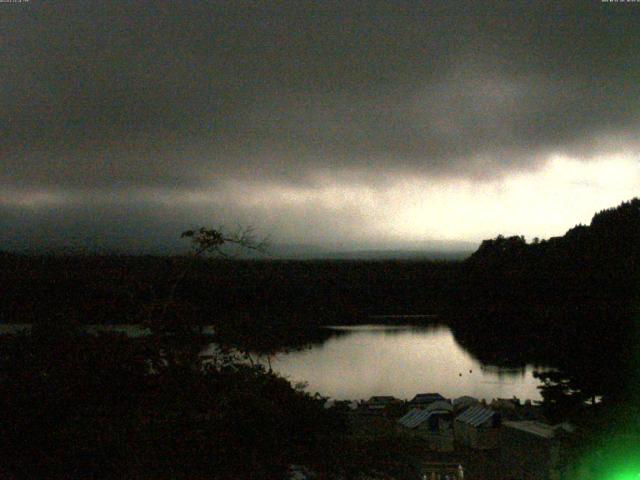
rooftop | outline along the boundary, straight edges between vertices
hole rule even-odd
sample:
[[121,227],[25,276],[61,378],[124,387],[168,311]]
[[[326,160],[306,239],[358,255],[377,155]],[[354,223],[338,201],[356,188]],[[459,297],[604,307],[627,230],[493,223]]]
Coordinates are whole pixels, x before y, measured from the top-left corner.
[[443,396],[438,393],[420,393],[415,396],[411,401],[411,403],[428,403],[433,402],[439,400],[446,400]]
[[440,415],[449,413],[441,410],[434,410],[420,409],[416,408],[411,410],[405,415],[398,420],[398,423],[410,429],[414,428],[418,426],[429,419],[432,415]]
[[554,438],[558,427],[536,421],[504,421],[503,424],[505,427],[512,428],[525,432],[532,435],[547,439]]
[[396,398],[392,396],[372,396],[369,400],[370,403],[387,403],[396,400]]
[[499,415],[498,413],[480,406],[471,407],[456,418],[456,421],[458,421],[469,424],[475,427],[480,426],[488,420],[492,419]]

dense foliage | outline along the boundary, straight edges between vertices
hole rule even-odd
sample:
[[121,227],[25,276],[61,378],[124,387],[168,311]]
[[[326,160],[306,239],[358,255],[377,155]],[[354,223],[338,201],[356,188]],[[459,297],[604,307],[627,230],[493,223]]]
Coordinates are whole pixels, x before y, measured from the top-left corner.
[[71,327],[63,329],[56,327],[36,327],[33,333],[1,336],[0,379],[0,410],[0,473],[6,478],[283,478],[290,464],[313,456],[319,437],[341,431],[341,419],[323,407],[324,401],[294,389],[287,381],[256,366],[252,367],[226,358],[195,368],[188,364],[167,365],[159,371],[150,370],[151,361],[158,352],[147,338],[131,338],[121,334],[91,335]]
[[466,347],[485,360],[519,363],[535,361],[560,368],[554,372],[543,372],[538,375],[544,381],[543,392],[552,418],[560,419],[572,412],[578,417],[586,401],[592,403],[601,398],[613,402],[627,395],[630,383],[636,380],[638,334],[637,311],[640,280],[640,199],[635,199],[595,214],[589,226],[579,225],[569,230],[564,236],[527,243],[523,237],[500,237],[483,242],[479,249],[464,264],[452,314],[456,336]]
[[60,307],[52,317],[40,318],[29,332],[0,336],[0,470],[3,478],[169,478],[268,479],[287,478],[290,466],[299,461],[312,462],[320,439],[343,430],[342,417],[324,408],[324,398],[311,396],[292,387],[289,382],[258,365],[244,363],[236,351],[249,351],[250,346],[240,342],[242,336],[229,334],[234,328],[217,329],[216,337],[228,341],[204,357],[201,350],[212,340],[203,331],[188,302],[176,298],[177,289],[185,280],[195,260],[210,249],[219,254],[219,249],[226,241],[250,247],[254,244],[246,237],[229,237],[216,230],[201,229],[197,232],[186,232],[182,235],[193,240],[196,253],[173,274],[165,295],[158,301],[139,301],[142,320],[149,333],[138,337],[117,333],[90,334]]

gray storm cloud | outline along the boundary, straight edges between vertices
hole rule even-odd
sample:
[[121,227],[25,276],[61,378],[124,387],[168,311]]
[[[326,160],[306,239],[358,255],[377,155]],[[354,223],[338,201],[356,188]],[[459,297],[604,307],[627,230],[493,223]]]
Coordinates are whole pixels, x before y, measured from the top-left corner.
[[[322,178],[374,185],[394,177],[488,179],[511,172],[537,170],[552,153],[576,154],[586,161],[595,154],[639,149],[634,136],[640,126],[640,36],[639,9],[633,4],[550,2],[268,2],[238,1],[231,2],[33,2],[0,5],[2,84],[0,158],[1,207],[36,218],[28,199],[47,199],[67,216],[80,215],[67,205],[99,204],[106,213],[112,206],[105,196],[115,196],[141,219],[159,215],[152,197],[140,193],[155,189],[167,198],[184,199],[192,190],[221,188],[225,193],[210,204],[225,216],[244,216],[241,195],[223,188],[230,180],[314,189]],[[337,212],[320,206],[317,212],[306,212],[321,224]],[[306,207],[287,206],[302,219]],[[340,218],[359,217],[355,207]],[[175,218],[195,215],[193,208]]]

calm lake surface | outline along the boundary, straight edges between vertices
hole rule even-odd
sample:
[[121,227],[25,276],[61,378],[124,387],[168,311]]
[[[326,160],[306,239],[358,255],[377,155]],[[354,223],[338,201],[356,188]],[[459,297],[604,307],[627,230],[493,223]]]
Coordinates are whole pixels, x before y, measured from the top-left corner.
[[[314,344],[305,350],[279,354],[271,359],[273,369],[294,383],[307,382],[307,391],[336,399],[360,400],[376,395],[392,395],[402,399],[411,399],[416,393],[437,392],[448,398],[468,395],[489,401],[494,398],[541,399],[538,389],[539,382],[532,376],[536,368],[530,365],[520,369],[507,369],[483,365],[475,359],[456,342],[449,328],[443,325],[426,327],[373,325],[327,327],[334,333],[325,342]],[[145,330],[135,325],[121,325],[112,327],[90,326],[86,329],[93,332],[100,330],[123,331],[133,336],[144,335]],[[14,332],[30,326],[0,324],[0,333]]]
[[322,344],[303,351],[277,355],[272,361],[272,368],[293,382],[308,382],[307,391],[336,399],[367,399],[374,395],[392,395],[402,399],[411,399],[416,393],[437,392],[448,398],[468,395],[489,401],[494,398],[509,398],[516,396],[521,399],[539,400],[538,382],[533,376],[534,367],[530,366],[520,369],[503,369],[482,365],[457,344],[448,326],[423,327],[366,325],[347,327],[332,327],[337,333],[346,333],[332,337]]

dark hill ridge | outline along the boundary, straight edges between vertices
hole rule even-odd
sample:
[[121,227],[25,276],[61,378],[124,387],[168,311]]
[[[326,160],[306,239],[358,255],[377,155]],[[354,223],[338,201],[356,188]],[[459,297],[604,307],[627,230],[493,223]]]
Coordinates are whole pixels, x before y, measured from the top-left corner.
[[478,282],[487,281],[490,292],[484,293],[497,300],[504,299],[515,300],[526,303],[578,301],[589,304],[597,300],[618,304],[630,301],[637,293],[640,262],[640,199],[635,198],[616,207],[604,210],[595,214],[589,226],[579,225],[571,229],[563,236],[527,244],[523,237],[502,237],[483,241],[479,248],[465,263],[464,278],[479,288]]
[[552,238],[527,244],[523,237],[514,236],[508,237],[499,236],[495,239],[483,241],[478,250],[470,256],[468,263],[487,263],[495,262],[502,263],[531,261],[536,260],[548,263],[552,261],[590,263],[606,260],[614,260],[617,264],[630,261],[634,266],[640,253],[640,199],[635,198],[616,207],[603,210],[595,214],[589,226],[578,225],[568,230],[564,236]]
[[457,340],[482,360],[489,362],[520,364],[533,362],[562,367],[592,391],[601,394],[614,394],[624,391],[637,347],[638,329],[636,325],[640,272],[640,199],[635,198],[618,206],[596,213],[589,226],[579,225],[571,229],[563,236],[527,244],[523,237],[501,237],[484,241],[476,252],[464,262],[449,313]]

